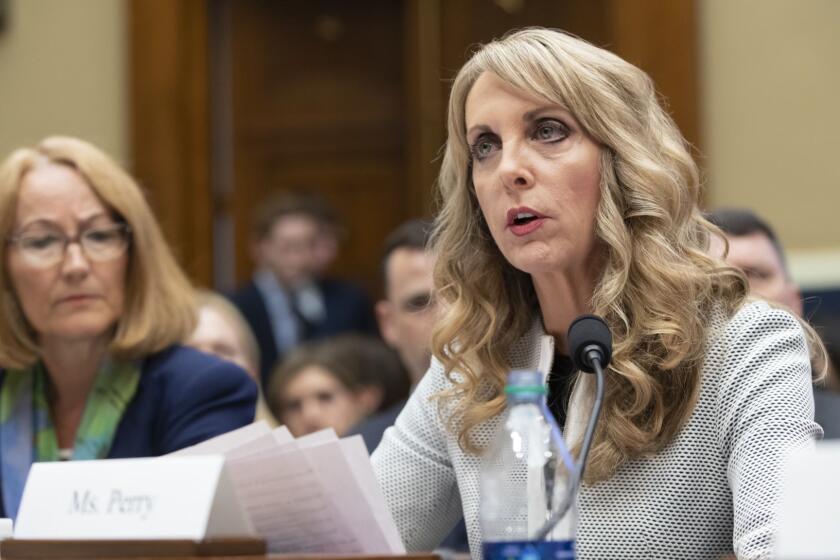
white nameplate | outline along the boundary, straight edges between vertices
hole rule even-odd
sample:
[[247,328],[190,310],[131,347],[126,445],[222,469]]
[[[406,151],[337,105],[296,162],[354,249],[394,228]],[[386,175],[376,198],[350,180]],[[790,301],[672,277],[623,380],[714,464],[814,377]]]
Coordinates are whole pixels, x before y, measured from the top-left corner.
[[29,473],[15,527],[15,539],[177,539],[200,540],[210,537],[241,537],[255,534],[249,519],[242,508],[225,469],[223,456],[217,455],[206,456],[35,463]]

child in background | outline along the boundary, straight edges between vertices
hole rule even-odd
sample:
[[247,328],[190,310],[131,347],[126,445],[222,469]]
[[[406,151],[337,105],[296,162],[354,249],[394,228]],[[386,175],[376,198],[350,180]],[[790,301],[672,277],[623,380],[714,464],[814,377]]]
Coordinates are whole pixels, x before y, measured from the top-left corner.
[[330,427],[340,436],[345,435],[352,427],[372,413],[379,411],[408,396],[409,384],[408,376],[396,354],[376,338],[359,335],[342,335],[325,341],[303,345],[291,353],[272,374],[267,393],[268,403],[276,418],[297,437]]

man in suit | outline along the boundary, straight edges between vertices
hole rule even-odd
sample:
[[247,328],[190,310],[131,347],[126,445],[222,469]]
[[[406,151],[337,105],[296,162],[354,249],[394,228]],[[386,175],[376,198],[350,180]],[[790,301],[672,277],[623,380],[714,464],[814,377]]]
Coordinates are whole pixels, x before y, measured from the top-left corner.
[[322,248],[325,234],[334,230],[334,218],[329,208],[314,196],[284,193],[261,205],[254,226],[254,240],[252,251],[257,267],[252,280],[230,297],[253,329],[260,350],[261,380],[266,387],[271,371],[284,354],[304,341],[324,338],[344,332],[376,333],[376,324],[368,298],[360,288],[346,282],[324,278],[319,275],[324,268]]
[[[431,357],[431,336],[436,316],[437,306],[434,294],[433,274],[436,258],[428,248],[431,224],[421,220],[411,220],[400,225],[386,239],[381,262],[384,291],[384,298],[376,303],[375,309],[380,331],[385,341],[397,351],[410,376],[413,389],[429,368]],[[351,430],[348,435],[361,434],[370,453],[378,445],[386,429],[394,424],[406,401],[401,401],[389,409],[369,417]],[[459,552],[469,551],[465,525],[462,519],[440,546],[444,549]]]
[[[750,210],[727,208],[711,212],[707,217],[725,233],[729,248],[726,258],[727,263],[742,270],[746,276],[752,293],[766,300],[782,305],[802,317],[803,307],[800,288],[791,276],[781,243],[770,225]],[[823,385],[815,388],[815,419],[823,427],[826,439],[840,438],[840,397],[837,393],[840,388],[840,379],[836,365],[829,359],[827,375]],[[723,254],[722,241],[713,239],[713,252]]]
[[[412,220],[401,225],[387,237],[381,262],[385,298],[376,303],[375,310],[380,331],[384,340],[397,351],[409,374],[413,389],[429,367],[431,357],[430,350],[432,328],[434,324],[436,306],[434,296],[433,270],[435,263],[434,255],[427,249],[431,224],[420,220]],[[352,433],[362,434],[369,451],[376,448],[385,430],[394,423],[406,401],[402,401],[389,409],[370,417],[354,428]]]

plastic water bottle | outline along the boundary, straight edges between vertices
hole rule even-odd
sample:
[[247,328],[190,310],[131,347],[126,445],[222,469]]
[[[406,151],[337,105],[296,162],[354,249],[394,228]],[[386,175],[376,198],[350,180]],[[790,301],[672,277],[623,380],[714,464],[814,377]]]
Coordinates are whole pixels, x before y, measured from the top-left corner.
[[506,388],[507,406],[501,426],[489,448],[485,451],[480,478],[480,516],[483,538],[483,554],[485,560],[542,559],[570,560],[575,558],[574,534],[576,529],[577,513],[572,499],[572,506],[544,541],[535,541],[534,536],[547,522],[553,509],[567,498],[567,490],[575,465],[553,416],[546,406],[546,390],[541,373],[536,371],[512,371],[509,376]]

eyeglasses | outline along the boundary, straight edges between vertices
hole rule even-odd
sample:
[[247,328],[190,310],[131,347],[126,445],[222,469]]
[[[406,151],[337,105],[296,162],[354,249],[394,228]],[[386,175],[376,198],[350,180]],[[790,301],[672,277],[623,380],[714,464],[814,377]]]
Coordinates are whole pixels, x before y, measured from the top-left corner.
[[78,243],[87,258],[93,261],[104,262],[122,256],[129,245],[130,227],[126,224],[121,223],[108,226],[94,227],[83,231],[72,237],[56,231],[44,232],[22,233],[14,235],[8,238],[8,243],[14,245],[25,260],[34,267],[46,268],[57,264],[63,260],[68,246],[72,243]]

